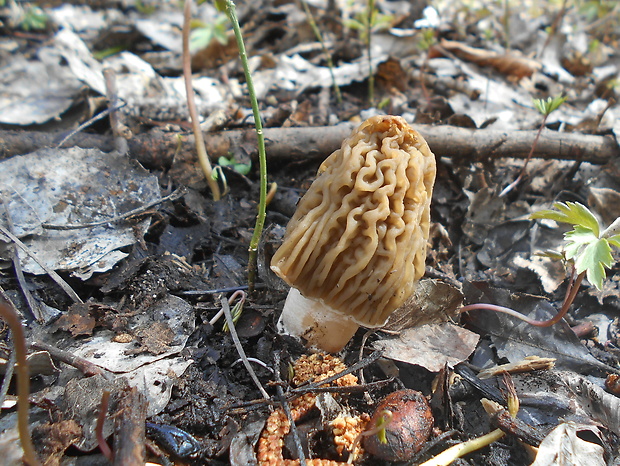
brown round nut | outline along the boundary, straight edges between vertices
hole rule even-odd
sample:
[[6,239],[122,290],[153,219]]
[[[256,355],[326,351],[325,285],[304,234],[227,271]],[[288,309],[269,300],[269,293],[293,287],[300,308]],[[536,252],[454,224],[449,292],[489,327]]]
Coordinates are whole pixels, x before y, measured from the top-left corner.
[[381,443],[377,435],[368,436],[364,438],[364,447],[368,453],[378,458],[388,461],[403,461],[409,459],[420,450],[430,435],[434,420],[430,407],[426,399],[420,392],[409,389],[403,389],[389,395],[380,402],[367,426],[369,429],[375,426],[377,422],[384,414],[385,409],[391,411],[392,415],[391,422],[385,427],[387,443]]

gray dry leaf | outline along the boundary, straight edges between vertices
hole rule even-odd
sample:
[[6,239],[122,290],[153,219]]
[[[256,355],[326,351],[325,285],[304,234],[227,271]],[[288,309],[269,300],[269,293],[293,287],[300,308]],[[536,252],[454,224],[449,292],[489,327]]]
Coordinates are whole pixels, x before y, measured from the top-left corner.
[[41,124],[59,116],[70,108],[79,95],[79,91],[82,86],[67,67],[60,64],[61,58],[47,53],[45,49],[38,52],[38,57],[29,60],[24,56],[18,55],[14,56],[10,63],[3,65],[0,69],[0,123],[11,125],[24,125]]
[[[484,335],[488,335],[495,346],[498,357],[505,358],[510,362],[515,362],[530,356],[549,357],[556,358],[556,367],[588,373],[613,369],[594,358],[564,320],[550,327],[543,328],[533,326],[516,318],[495,312],[483,310],[474,310],[469,312],[468,321],[477,331]],[[557,310],[544,298],[520,293],[511,293],[505,290],[482,285],[484,292],[471,283],[465,282],[464,289],[469,302],[490,303],[511,308],[534,319],[545,320],[556,314]]]
[[[45,149],[29,154],[8,159],[0,163],[0,197],[10,214],[14,228],[14,232],[47,267],[54,270],[68,271],[82,279],[87,279],[94,273],[108,270],[128,254],[118,249],[136,243],[137,235],[142,236],[148,227],[149,220],[110,223],[94,227],[66,230],[43,229],[42,224],[64,225],[69,224],[86,224],[109,220],[160,198],[160,192],[157,177],[149,173],[135,162],[117,153],[104,153],[96,149]],[[20,249],[19,256],[24,271],[35,274],[45,273],[41,266]],[[10,250],[0,242],[0,258],[8,261]],[[0,223],[8,229],[8,223],[4,209],[0,209]]]
[[421,366],[432,372],[438,372],[447,365],[453,367],[469,357],[476,347],[479,339],[478,335],[468,330],[448,322],[437,324],[430,324],[404,330],[395,338],[387,338],[379,340],[373,343],[373,347],[384,352],[383,356],[398,361]]
[[[147,349],[137,341],[123,343],[114,340],[116,333],[108,330],[96,331],[92,337],[78,342],[79,346],[71,351],[77,356],[83,357],[91,362],[112,372],[121,373],[128,381],[130,386],[135,386],[145,395],[148,401],[147,416],[155,415],[165,408],[170,398],[174,380],[181,375],[193,361],[177,355],[182,351],[195,327],[194,309],[183,299],[170,295],[150,306],[145,312],[132,317],[129,323],[132,333],[138,335],[151,328],[166,328],[165,344],[149,340]],[[156,350],[153,352],[144,352],[150,349]],[[136,345],[140,353],[136,354]]]
[[392,331],[401,331],[407,328],[419,326],[426,324],[445,322],[459,315],[458,309],[463,301],[463,294],[454,286],[439,280],[431,279],[421,279],[412,296],[399,308],[392,314],[383,328]]
[[604,466],[607,464],[604,458],[604,449],[600,445],[584,440],[578,436],[580,432],[589,431],[597,437],[601,436],[598,430],[595,426],[580,425],[573,422],[567,422],[559,425],[548,434],[539,447],[537,456],[532,466]]

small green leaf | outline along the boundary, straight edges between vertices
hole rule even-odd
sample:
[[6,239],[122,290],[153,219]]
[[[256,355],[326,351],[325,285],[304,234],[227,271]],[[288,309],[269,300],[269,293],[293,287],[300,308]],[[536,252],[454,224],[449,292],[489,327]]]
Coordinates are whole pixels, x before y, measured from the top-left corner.
[[582,226],[589,229],[598,237],[600,232],[600,227],[597,219],[587,207],[577,202],[569,202],[564,203],[560,202],[556,202],[553,206],[556,210],[541,210],[530,215],[530,219],[548,219],[563,223]]
[[558,96],[554,98],[550,97],[545,101],[541,99],[534,99],[533,103],[539,112],[545,116],[547,116],[551,113],[556,110],[566,101],[566,97]]
[[556,261],[561,261],[566,259],[565,255],[562,253],[556,251],[550,250],[546,250],[548,251],[540,252],[539,252],[534,255],[541,257],[546,257]]
[[616,235],[609,238],[607,238],[608,243],[609,243],[617,248],[620,248],[620,235]]
[[598,238],[590,229],[577,225],[574,229],[568,232],[564,235],[566,242],[565,250],[567,259],[575,259],[583,248],[597,241]]
[[587,270],[587,278],[589,282],[595,286],[598,290],[602,290],[602,283],[606,276],[605,268],[611,268],[613,261],[610,245],[606,239],[600,239],[587,246],[575,261],[575,267],[577,274]]

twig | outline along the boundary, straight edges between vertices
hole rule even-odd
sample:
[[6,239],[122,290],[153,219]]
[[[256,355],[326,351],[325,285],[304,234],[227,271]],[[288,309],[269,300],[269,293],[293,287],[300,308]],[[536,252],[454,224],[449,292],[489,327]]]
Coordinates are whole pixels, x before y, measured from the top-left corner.
[[[296,398],[308,393],[328,393],[347,394],[364,392],[378,390],[384,388],[394,382],[393,378],[381,380],[361,385],[318,387],[307,387],[291,389],[286,394],[287,400],[290,402]],[[259,405],[275,405],[278,401],[261,399],[257,399],[232,405],[226,409],[230,410],[251,407]],[[272,385],[278,385],[277,383]]]
[[[468,160],[487,160],[508,157],[525,159],[528,155],[538,131],[507,131],[491,129],[472,129],[446,125],[437,126],[415,125],[415,129],[424,137],[437,157],[447,157],[457,161]],[[347,122],[333,126],[270,128],[263,129],[267,144],[269,161],[278,164],[322,160],[341,146],[342,142],[358,124]],[[602,165],[620,157],[620,150],[614,137],[577,133],[544,131],[540,137],[534,158],[544,159],[575,160]],[[130,155],[146,166],[164,169],[173,164],[173,155],[178,149],[178,133],[165,133],[156,130],[135,136],[129,140]],[[34,151],[54,144],[55,134],[32,131],[0,130],[0,159]],[[257,143],[254,131],[244,129],[209,133],[206,143],[209,153],[215,158],[223,156],[239,147]],[[80,134],[75,144],[85,148],[98,148],[105,151],[113,150],[111,137],[89,134]],[[194,150],[194,138],[190,136],[183,140],[181,152],[190,152]],[[252,153],[253,162],[257,160],[256,153]]]
[[305,393],[317,389],[323,385],[326,385],[344,376],[352,373],[370,365],[382,356],[382,351],[374,351],[373,353],[364,359],[348,367],[344,370],[338,373],[324,379],[318,382],[307,382],[302,384],[295,389],[291,390],[291,393]]
[[247,371],[263,397],[268,401],[270,397],[262,386],[248,360],[237,334],[230,310],[227,298],[223,297],[220,301],[228,324],[230,333],[240,358],[242,359]]
[[107,380],[112,380],[113,378],[109,372],[85,359],[75,355],[67,351],[59,349],[46,343],[38,341],[34,341],[30,343],[30,347],[48,352],[52,358],[70,365],[78,369],[86,376],[100,375]]
[[6,362],[4,375],[2,385],[0,389],[0,407],[3,405],[11,383],[17,359],[16,351],[11,351],[9,357],[8,361]]
[[102,396],[95,429],[97,441],[99,447],[102,453],[108,460],[111,464],[114,460],[113,453],[104,436],[103,431],[104,423],[107,415],[110,392],[109,390],[103,390]]
[[[41,322],[44,320],[39,306],[27,286],[25,278],[17,250],[13,246],[12,251],[12,259],[16,277],[23,295],[31,312],[37,321]],[[12,216],[8,208],[8,204],[4,198],[2,202],[6,217],[8,229],[13,233],[15,232]]]
[[145,396],[135,387],[130,387],[121,392],[114,420],[114,466],[144,466],[146,453],[145,440],[147,402]]
[[89,223],[56,225],[52,224],[43,224],[41,225],[43,229],[54,230],[71,230],[89,228],[120,222],[143,213],[154,206],[167,201],[173,201],[182,197],[186,194],[186,190],[183,188],[179,188],[172,193],[164,197],[147,203],[137,208],[122,214],[117,215],[109,219],[101,221]]
[[124,102],[113,107],[110,107],[101,112],[82,124],[77,128],[64,137],[60,142],[55,145],[56,149],[60,148],[64,144],[71,138],[82,131],[86,128],[98,121],[104,118],[113,112],[118,110],[122,108],[126,105]]
[[28,365],[26,356],[27,352],[27,347],[23,328],[18,314],[15,309],[4,303],[0,303],[0,315],[10,327],[13,334],[13,342],[16,355],[17,364],[17,388],[18,398],[17,402],[18,410],[18,428],[20,436],[21,445],[23,449],[25,462],[30,466],[38,466],[41,464],[38,459],[33,446],[29,429],[29,411],[30,377]]
[[213,177],[212,169],[202,133],[195,102],[192,81],[191,59],[189,47],[190,24],[191,18],[191,0],[185,0],[184,7],[184,17],[182,35],[182,52],[183,72],[189,113],[195,140],[195,146],[199,161],[207,182],[212,192],[214,201],[219,201],[221,197],[220,190],[218,183]]
[[0,232],[6,236],[35,261],[65,292],[74,302],[83,303],[82,299],[77,294],[62,277],[39,260],[33,252],[13,234],[1,225],[0,226]]

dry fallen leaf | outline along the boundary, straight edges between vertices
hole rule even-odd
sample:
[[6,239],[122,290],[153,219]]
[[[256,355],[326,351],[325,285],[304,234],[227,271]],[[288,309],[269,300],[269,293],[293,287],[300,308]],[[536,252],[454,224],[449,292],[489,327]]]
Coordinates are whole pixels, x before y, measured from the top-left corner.
[[442,40],[438,46],[434,46],[429,53],[430,58],[444,56],[446,51],[454,55],[463,60],[471,62],[483,67],[491,66],[501,73],[517,81],[525,77],[529,77],[535,72],[541,69],[541,64],[536,61],[520,55],[513,51],[503,54],[483,49],[474,48],[459,42],[454,41]]
[[559,425],[546,437],[540,445],[537,456],[532,466],[604,466],[606,463],[603,456],[605,451],[602,446],[582,439],[579,434],[585,430],[597,437],[601,436],[597,427],[586,425],[580,425],[573,422],[567,422]]
[[373,343],[373,347],[384,352],[384,356],[391,359],[407,363],[421,366],[432,372],[438,372],[446,365],[453,367],[469,357],[476,347],[479,339],[479,335],[451,323],[446,322],[439,324],[431,324],[413,328],[402,331],[398,337],[379,340]]

